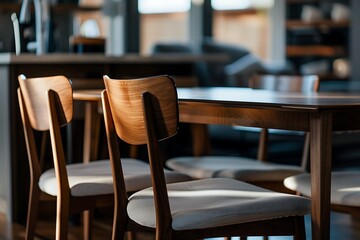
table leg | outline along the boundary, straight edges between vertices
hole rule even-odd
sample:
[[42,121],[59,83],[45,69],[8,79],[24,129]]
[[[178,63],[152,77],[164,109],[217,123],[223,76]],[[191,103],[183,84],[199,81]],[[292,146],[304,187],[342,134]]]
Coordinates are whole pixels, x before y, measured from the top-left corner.
[[311,188],[312,210],[312,238],[313,240],[317,239],[322,240],[330,239],[330,198],[331,176],[331,159],[332,137],[332,114],[328,112],[319,112],[311,115],[310,125],[311,157]]
[[258,151],[257,155],[257,159],[264,162],[267,160],[268,151],[269,133],[268,129],[264,128],[260,130],[262,131],[261,132],[259,138]]
[[96,101],[89,101],[85,103],[84,129],[84,135],[83,158],[83,162],[86,163],[97,158],[98,152],[98,147],[100,127],[100,117],[98,111],[98,102]]
[[192,125],[191,123],[192,140],[193,152],[194,156],[201,156],[208,155],[210,154],[211,148],[210,138],[206,124],[197,124],[193,123]]

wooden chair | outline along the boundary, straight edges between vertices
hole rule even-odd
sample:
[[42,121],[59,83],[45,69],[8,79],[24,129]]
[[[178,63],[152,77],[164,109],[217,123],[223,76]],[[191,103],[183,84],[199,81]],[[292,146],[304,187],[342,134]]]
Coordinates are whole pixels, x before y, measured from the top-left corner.
[[[84,222],[84,239],[91,239],[91,212],[85,210],[91,210],[97,207],[114,206],[114,194],[113,179],[109,160],[100,160],[87,163],[66,164],[60,131],[60,127],[67,125],[73,118],[73,100],[71,84],[65,76],[58,76],[26,79],[22,74],[19,78],[20,87],[18,91],[18,95],[30,168],[30,191],[26,231],[26,239],[34,239],[39,203],[40,199],[56,200],[57,204],[56,217],[56,239],[67,239],[69,214],[83,211],[87,212]],[[151,185],[149,168],[147,164],[139,160],[123,158],[122,163],[126,172],[124,176],[129,193],[143,189]],[[43,172],[40,167],[34,134],[34,130],[39,131],[50,131],[50,135],[54,166],[55,168]],[[167,172],[167,180],[171,182],[182,181],[190,178],[183,174]]]
[[[260,129],[260,132],[257,161],[251,158],[234,156],[182,156],[169,159],[165,164],[170,168],[176,171],[186,173],[196,179],[223,177],[230,178],[250,183],[273,190],[283,192],[291,192],[283,186],[283,180],[287,177],[301,173],[305,171],[308,158],[309,140],[308,134],[305,134],[305,141],[301,166],[288,165],[284,164],[279,164],[266,161],[269,136],[269,129]],[[309,76],[285,76],[263,75],[258,75],[250,80],[249,86],[255,89],[263,89],[276,91],[297,92],[314,92],[318,91],[319,85],[319,81],[318,77],[313,75]],[[245,130],[249,130],[249,128],[236,126],[235,129]],[[284,133],[284,130],[275,130]]]
[[[167,76],[159,76],[140,79],[118,80],[104,76],[105,89],[102,93],[103,108],[110,158],[113,168],[115,188],[115,209],[113,239],[123,239],[125,231],[134,230],[155,231],[157,240],[182,239],[197,239],[209,237],[265,235],[295,235],[295,239],[305,239],[303,215],[309,213],[309,200],[292,195],[274,192],[232,179],[220,178],[205,179],[172,184],[166,184],[163,170],[164,160],[160,156],[159,143],[172,137],[178,132],[179,112],[176,88],[172,79]],[[128,198],[124,181],[121,161],[118,145],[118,138],[130,144],[147,144],[153,187],[135,193]]]

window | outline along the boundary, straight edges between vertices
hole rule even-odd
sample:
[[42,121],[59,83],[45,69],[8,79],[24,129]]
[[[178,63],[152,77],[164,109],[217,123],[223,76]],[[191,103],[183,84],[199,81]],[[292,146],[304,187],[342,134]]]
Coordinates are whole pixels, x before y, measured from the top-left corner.
[[255,8],[268,8],[272,6],[274,0],[212,0],[212,7],[216,10],[229,10]]
[[185,12],[189,10],[190,8],[190,1],[188,0],[139,0],[139,11],[141,14],[160,13],[181,12]]
[[245,47],[249,49],[254,54],[264,60],[269,59],[270,35],[270,31],[269,10],[272,6],[275,0],[212,0],[211,4],[214,10],[213,21],[213,35],[216,40]]
[[149,54],[154,44],[158,42],[181,42],[185,43],[189,41],[188,26],[188,13],[190,9],[191,1],[189,0],[139,0],[140,26],[140,52],[143,54]]

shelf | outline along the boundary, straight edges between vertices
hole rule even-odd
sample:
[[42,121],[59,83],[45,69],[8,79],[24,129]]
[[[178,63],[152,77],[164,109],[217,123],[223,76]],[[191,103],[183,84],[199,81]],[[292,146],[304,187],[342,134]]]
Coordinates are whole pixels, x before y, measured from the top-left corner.
[[328,81],[326,80],[333,81],[333,80],[346,81],[350,79],[348,77],[342,78],[338,76],[334,73],[330,72],[331,73],[321,74],[317,75],[319,76],[320,81]]
[[[83,6],[75,4],[68,3],[64,3],[62,4],[58,4],[54,6],[52,6],[53,11],[57,13],[66,13],[78,11],[86,11],[84,12],[92,11],[96,11],[101,10],[101,6]],[[0,12],[19,12],[20,10],[20,4],[16,3],[2,3],[0,6]]]
[[[348,58],[350,49],[347,44],[350,38],[349,33],[352,27],[351,19],[346,19],[337,21],[328,16],[331,12],[327,7],[336,2],[340,2],[346,5],[350,8],[351,4],[351,0],[344,0],[340,1],[336,0],[285,0],[286,6],[285,31],[286,33],[286,57],[300,73],[303,66],[308,63],[319,61],[324,61],[328,65],[325,72],[319,75],[320,80],[326,82],[345,82],[349,80],[349,76],[343,78],[333,72],[331,65],[336,58]],[[307,21],[302,19],[303,7],[305,5],[313,6],[320,10],[326,18],[321,20]]]
[[88,12],[101,10],[101,6],[84,6],[75,4],[71,4],[70,3],[66,4],[59,4],[53,7],[53,10],[58,13],[64,13],[80,11],[83,12]]
[[20,4],[14,3],[1,3],[0,8],[0,12],[16,12],[20,11]]
[[319,0],[286,0],[287,4],[303,4],[314,3],[318,3],[321,1]]
[[300,46],[292,46],[290,45],[286,47],[286,53],[288,57],[294,57],[311,56],[330,57],[334,57],[343,56],[347,53],[346,52],[343,46],[326,46],[320,45]]
[[320,28],[324,27],[335,28],[344,28],[349,27],[350,23],[348,20],[340,21],[335,21],[328,19],[326,20],[322,20],[318,21],[308,22],[300,20],[290,20],[286,21],[286,27],[289,28],[300,28],[309,27]]

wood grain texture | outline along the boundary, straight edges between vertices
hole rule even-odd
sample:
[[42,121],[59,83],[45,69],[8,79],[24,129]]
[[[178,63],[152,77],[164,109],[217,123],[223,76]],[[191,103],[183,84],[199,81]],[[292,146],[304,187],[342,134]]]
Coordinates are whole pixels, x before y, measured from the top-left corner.
[[[330,223],[330,197],[331,175],[331,160],[332,126],[332,114],[327,112],[325,113],[315,113],[311,115],[311,129],[310,140],[312,147],[310,151],[312,161],[311,162],[311,179],[312,209],[312,233],[313,239],[329,239],[329,231],[325,231],[322,229],[329,229]],[[328,221],[321,221],[324,219],[328,219]]]
[[33,128],[37,130],[49,130],[48,106],[48,102],[46,98],[46,92],[50,89],[59,92],[59,99],[58,99],[63,106],[61,115],[59,120],[61,125],[65,124],[71,121],[73,114],[73,107],[72,90],[70,82],[63,76],[59,76],[49,77],[44,80],[44,78],[34,78],[26,79],[25,75],[20,75],[18,79],[19,83],[24,99],[25,104],[27,108],[30,121]]
[[168,76],[151,77],[150,80],[146,79],[133,79],[130,81],[111,79],[106,76],[104,78],[105,85],[107,92],[117,134],[121,138],[130,144],[146,144],[146,134],[143,116],[142,105],[141,94],[147,91],[158,98],[153,100],[154,111],[163,112],[165,113],[162,115],[156,115],[156,126],[158,130],[159,138],[162,139],[172,136],[177,132],[178,126],[178,115],[172,111],[175,107],[177,110],[177,96],[175,87],[173,81],[169,84],[163,84],[164,79],[170,82]]

